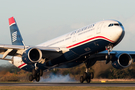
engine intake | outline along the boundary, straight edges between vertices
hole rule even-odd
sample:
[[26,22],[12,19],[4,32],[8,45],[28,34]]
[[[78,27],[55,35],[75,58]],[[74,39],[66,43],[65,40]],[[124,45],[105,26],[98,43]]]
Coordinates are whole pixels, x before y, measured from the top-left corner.
[[33,48],[35,49],[30,49],[28,55],[29,59],[33,62],[38,62],[42,57],[42,53],[39,49]]
[[128,54],[124,53],[120,54],[122,53],[118,54],[114,57],[112,61],[112,65],[114,68],[121,69],[125,68],[131,65],[132,61],[132,57]]
[[42,58],[42,54],[41,50],[40,50],[36,48],[31,48],[27,50],[23,53],[22,58],[23,61],[28,64],[39,62]]

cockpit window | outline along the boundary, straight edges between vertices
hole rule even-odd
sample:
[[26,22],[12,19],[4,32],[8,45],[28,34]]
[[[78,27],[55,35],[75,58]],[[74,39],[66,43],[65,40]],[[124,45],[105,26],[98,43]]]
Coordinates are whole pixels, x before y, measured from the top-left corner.
[[108,27],[114,26],[112,25],[114,24],[109,24],[109,26]]
[[115,24],[113,25],[115,26],[121,26],[117,23]]
[[115,26],[122,26],[122,24],[118,23],[111,23],[113,24],[109,24],[108,27]]

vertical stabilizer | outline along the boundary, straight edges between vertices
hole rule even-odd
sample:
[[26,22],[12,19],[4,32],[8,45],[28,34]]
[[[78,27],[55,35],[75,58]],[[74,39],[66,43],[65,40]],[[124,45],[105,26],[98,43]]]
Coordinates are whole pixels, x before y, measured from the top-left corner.
[[10,19],[9,17],[9,25],[10,29],[11,39],[12,45],[24,45],[24,44],[21,34],[19,30],[16,22],[14,18],[15,17],[11,17]]

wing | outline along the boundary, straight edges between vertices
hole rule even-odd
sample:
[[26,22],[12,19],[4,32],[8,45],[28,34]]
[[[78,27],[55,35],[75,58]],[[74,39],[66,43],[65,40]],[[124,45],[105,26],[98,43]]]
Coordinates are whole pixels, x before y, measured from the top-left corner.
[[8,56],[6,55],[15,56],[21,56],[25,49],[24,50],[24,46],[16,45],[0,45],[0,54],[2,54],[2,57],[0,59],[7,60],[9,59],[5,58]]
[[[41,50],[42,54],[42,58],[44,58],[53,59],[58,57],[62,55],[63,53],[68,51],[69,50],[65,48],[53,47],[48,47],[34,46],[28,46],[14,45],[0,45],[0,54],[4,55],[0,58],[1,59],[6,60],[10,60],[5,57],[9,56],[7,55],[12,56],[16,56],[21,57],[24,52],[25,51],[30,48],[36,48],[40,50]],[[9,59],[11,60],[13,59]]]
[[12,45],[7,45],[1,44],[0,47],[0,54],[2,54],[2,57],[0,59],[7,60],[11,60],[12,62],[12,58],[8,59],[5,57],[10,56],[15,56],[22,57],[22,54],[27,50],[31,48],[35,48],[41,51],[42,53],[42,58],[44,58],[53,59],[58,57],[63,54],[63,53],[68,51],[68,49],[64,48],[54,47],[50,47],[34,46],[25,46],[24,41],[23,43],[23,39],[20,32],[16,22],[14,18],[15,17],[11,17],[10,19],[9,17],[9,22],[10,32]]
[[[115,51],[110,52],[110,58],[111,60],[109,61],[113,61],[113,58],[116,57],[121,56],[119,55],[125,54],[131,56],[132,59],[135,59],[135,51],[117,51],[113,50]],[[100,52],[96,54],[90,56],[89,59],[92,59],[100,61],[107,60],[108,52],[107,50]]]
[[87,58],[86,62],[90,61],[95,63],[97,61],[101,61],[106,60],[106,64],[110,62],[111,61],[112,66],[118,69],[120,69],[128,67],[130,64],[131,66],[132,60],[134,63],[135,55],[135,51],[114,51],[110,52],[110,55],[108,55],[108,51],[105,51],[92,55],[88,58]]
[[[116,55],[126,54],[131,56],[133,60],[134,58],[135,60],[135,51],[119,51],[113,50],[115,51],[110,52],[111,57],[118,56]],[[95,55],[100,58],[97,59],[102,60],[106,60],[106,56],[108,55],[108,51],[107,50],[102,52],[101,52]]]

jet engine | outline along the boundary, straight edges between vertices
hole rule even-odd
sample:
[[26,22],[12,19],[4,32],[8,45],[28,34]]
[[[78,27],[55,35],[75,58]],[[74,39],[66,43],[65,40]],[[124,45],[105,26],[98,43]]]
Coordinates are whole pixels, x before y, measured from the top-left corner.
[[22,59],[25,63],[30,64],[38,62],[42,59],[42,53],[40,49],[34,48],[30,48],[28,49],[23,53],[22,58]]
[[121,54],[117,54],[114,58],[113,56],[112,62],[112,66],[117,69],[122,69],[127,67],[131,65],[132,61],[132,57],[128,54],[124,53],[119,53]]

